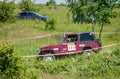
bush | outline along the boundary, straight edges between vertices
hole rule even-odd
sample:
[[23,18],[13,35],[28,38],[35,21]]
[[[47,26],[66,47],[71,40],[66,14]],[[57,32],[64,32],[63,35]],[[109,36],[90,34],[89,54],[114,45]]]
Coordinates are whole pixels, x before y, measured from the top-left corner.
[[55,10],[57,7],[56,8],[56,4],[55,0],[49,0],[46,4],[47,7],[48,5],[49,9],[52,9],[53,6]]
[[[21,2],[19,4],[20,7],[19,8],[23,11],[31,11],[36,12],[40,9],[30,0],[21,0]],[[34,7],[33,8],[33,6],[34,6]]]
[[22,69],[21,63],[19,57],[15,54],[13,50],[13,46],[8,44],[2,44],[4,45],[0,45],[0,71],[1,73],[0,74],[6,75],[8,78],[11,78],[17,75],[19,77],[20,74]]
[[55,25],[56,21],[52,18],[50,18],[47,22],[45,26],[45,30],[55,30]]
[[52,5],[52,6],[56,6],[56,4],[55,0],[49,0],[46,4],[47,6]]
[[13,15],[14,13],[13,12],[15,8],[14,9],[14,5],[13,2],[8,3],[4,2],[0,2],[0,22],[4,22],[9,20],[12,19],[13,19]]

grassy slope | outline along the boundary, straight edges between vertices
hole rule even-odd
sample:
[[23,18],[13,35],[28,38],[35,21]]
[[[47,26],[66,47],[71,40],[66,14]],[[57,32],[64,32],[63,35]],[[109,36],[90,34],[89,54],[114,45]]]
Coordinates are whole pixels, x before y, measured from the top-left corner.
[[[91,24],[85,24],[87,23],[81,24],[75,24],[73,23],[71,18],[71,14],[69,12],[69,21],[68,18],[68,8],[67,8],[64,6],[57,6],[56,10],[55,8],[54,10],[53,6],[50,10],[49,8],[45,6],[41,6],[39,13],[46,16],[51,17],[55,19],[57,23],[56,24],[56,30],[52,31],[46,31],[44,30],[45,26],[45,23],[41,21],[35,20],[16,20],[16,21],[12,23],[8,23],[0,24],[0,41],[5,40],[9,40],[25,38],[29,37],[38,36],[46,34],[61,32],[82,32],[91,31]],[[17,42],[16,47],[14,47],[18,50],[16,51],[23,52],[24,55],[26,51],[29,51],[28,54],[34,52],[37,46],[38,48],[45,45],[53,44],[57,43],[57,38],[55,36],[56,40],[53,39],[48,37],[48,38],[41,39],[29,40],[24,40]],[[120,22],[119,17],[116,18],[111,20],[111,24],[106,24],[104,27],[103,32],[120,32]],[[119,42],[119,35],[103,35],[102,38],[103,45],[106,45],[114,43]],[[100,27],[98,26],[100,25],[96,25],[95,28],[95,32],[99,32]],[[18,11],[15,13],[19,12],[19,10],[15,10]],[[55,41],[50,41],[50,40],[54,40]],[[117,11],[119,11],[118,9]],[[44,42],[41,42],[42,41]]]
[[[53,9],[49,9],[48,7],[43,6],[38,13],[40,13],[40,14],[48,16],[48,18],[52,18],[51,17],[55,19],[57,23],[56,24],[56,30],[54,31],[44,31],[45,25],[45,23],[41,21],[35,20],[36,21],[26,20],[16,20],[15,22],[11,23],[0,24],[0,36],[1,40],[3,38],[19,38],[33,36],[45,33],[58,32],[82,32],[91,31],[91,24],[75,24],[73,23],[71,18],[71,14],[69,12],[69,21],[68,18],[68,10],[65,6],[63,7],[58,6],[56,9],[52,8]],[[103,32],[120,32],[119,29],[120,29],[119,25],[120,27],[120,21],[119,19],[120,17],[116,17],[118,18],[113,19],[111,23],[112,24],[106,24],[104,27]],[[95,28],[95,32],[99,32],[99,25],[96,25]],[[17,11],[16,13],[20,11],[16,10]]]
[[[41,21],[35,20],[36,21],[28,20],[16,20],[16,21],[12,23],[8,23],[0,24],[0,41],[10,40],[17,39],[25,38],[34,36],[38,36],[46,34],[64,32],[82,32],[91,31],[91,24],[74,24],[72,21],[71,17],[70,17],[68,21],[68,10],[66,7],[57,7],[55,10],[54,8],[50,9],[47,7],[43,6],[38,13],[45,15],[49,17],[53,17],[56,21],[56,30],[52,31],[46,31],[44,30],[45,26],[45,23]],[[36,47],[37,48],[39,48],[46,45],[49,45],[58,43],[58,41],[57,40],[61,37],[55,36],[51,37],[50,37],[38,39],[24,40],[16,41],[12,41],[15,47],[15,52],[19,52],[22,55],[31,55],[35,54]],[[110,24],[106,24],[103,30],[103,32],[120,32],[120,22],[119,17],[116,18],[111,20],[113,22]],[[102,35],[102,39],[103,45],[106,45],[119,42],[120,38],[120,35]],[[110,47],[112,48],[107,48],[102,50],[101,52],[106,52],[111,53],[112,50],[116,49],[116,47]],[[30,60],[28,63],[31,67],[33,66],[34,62],[34,60]],[[100,28],[99,29],[99,25],[96,25],[95,28],[95,32],[98,32]],[[71,16],[72,15],[70,13],[69,16]],[[55,77],[54,75],[52,78]],[[118,9],[117,11],[119,11]]]

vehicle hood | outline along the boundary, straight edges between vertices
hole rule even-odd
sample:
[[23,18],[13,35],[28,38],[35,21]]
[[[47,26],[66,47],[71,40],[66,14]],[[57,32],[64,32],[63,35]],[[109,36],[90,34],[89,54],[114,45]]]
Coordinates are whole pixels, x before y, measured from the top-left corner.
[[41,48],[41,50],[44,50],[42,51],[47,50],[52,50],[56,51],[61,49],[65,47],[66,47],[67,44],[65,43],[61,43],[63,44],[59,44],[47,46]]

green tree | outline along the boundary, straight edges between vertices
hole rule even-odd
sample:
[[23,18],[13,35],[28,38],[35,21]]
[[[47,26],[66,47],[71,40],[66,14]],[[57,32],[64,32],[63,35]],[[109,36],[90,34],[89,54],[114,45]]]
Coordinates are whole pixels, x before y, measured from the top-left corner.
[[101,28],[100,30],[99,37],[101,40],[101,33],[103,29],[104,24],[106,23],[110,23],[110,18],[113,18],[115,15],[114,11],[113,13],[113,8],[109,1],[111,0],[98,0],[97,3],[97,8],[95,12],[94,10],[95,14],[94,12],[96,19],[97,17],[96,21],[100,24]]
[[[39,10],[39,7],[35,7],[36,5],[30,0],[21,0],[21,2],[19,4],[20,7],[19,8],[23,11],[35,11],[35,12]],[[33,6],[34,6],[34,7],[33,8]]]
[[68,1],[68,6],[73,15],[72,18],[73,18],[73,22],[77,23],[76,22],[78,23],[81,22],[82,23],[86,21],[87,17],[86,17],[88,5],[87,1],[88,2],[87,0],[68,0],[67,3]]
[[56,4],[55,0],[49,0],[47,3],[47,5],[51,5],[55,6]]
[[14,13],[13,14],[15,7],[14,9],[14,5],[13,2],[9,2],[9,3],[4,0],[3,2],[0,2],[0,22],[5,22],[11,19],[13,19]]
[[52,7],[53,5],[56,10],[56,7],[57,9],[56,4],[55,0],[49,0],[46,4],[49,8],[50,10]]
[[75,22],[79,22],[77,23],[82,22],[80,23],[86,22],[90,22],[95,23],[95,22],[100,24],[101,27],[99,35],[99,39],[101,40],[101,33],[103,29],[104,24],[106,23],[110,23],[110,20],[109,19],[113,17],[115,14],[113,11],[113,6],[112,8],[111,0],[68,0],[67,3],[68,1],[68,6],[70,10],[71,12],[72,10],[73,17],[73,21]]

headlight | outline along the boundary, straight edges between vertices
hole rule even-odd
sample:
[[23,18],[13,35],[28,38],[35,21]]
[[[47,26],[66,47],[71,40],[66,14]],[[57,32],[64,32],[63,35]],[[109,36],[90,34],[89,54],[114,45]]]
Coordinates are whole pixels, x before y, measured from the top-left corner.
[[40,51],[37,47],[36,51],[36,55],[39,54]]

